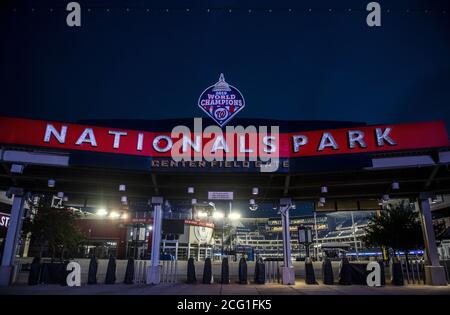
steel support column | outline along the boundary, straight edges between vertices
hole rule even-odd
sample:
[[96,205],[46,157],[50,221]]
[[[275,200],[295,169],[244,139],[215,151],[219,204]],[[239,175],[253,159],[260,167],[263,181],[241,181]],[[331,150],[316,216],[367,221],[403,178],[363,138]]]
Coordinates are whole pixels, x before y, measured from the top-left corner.
[[152,244],[151,259],[147,274],[147,284],[159,284],[161,279],[160,248],[161,239],[162,223],[162,215],[163,217],[162,209],[163,197],[153,197],[152,202],[154,211],[153,216],[153,231]]
[[[447,285],[445,271],[444,267],[440,265],[439,260],[436,243],[433,225],[429,199],[433,195],[429,193],[420,193],[419,199],[420,203],[420,207],[419,207],[423,233],[425,245],[426,259],[425,274],[425,278],[426,284],[433,285]],[[416,203],[416,207],[419,205]]]
[[292,264],[291,257],[291,245],[290,230],[289,215],[289,211],[292,207],[292,202],[290,198],[281,198],[280,201],[280,210],[282,222],[283,246],[283,250],[284,264],[282,268],[282,283],[287,285],[291,284],[295,284],[295,270]]
[[14,269],[15,259],[17,247],[21,231],[22,225],[22,220],[24,213],[24,202],[25,198],[23,188],[13,188],[9,189],[8,194],[14,196],[13,202],[11,210],[10,219],[5,242],[0,271],[0,285],[6,286],[11,284],[12,276]]

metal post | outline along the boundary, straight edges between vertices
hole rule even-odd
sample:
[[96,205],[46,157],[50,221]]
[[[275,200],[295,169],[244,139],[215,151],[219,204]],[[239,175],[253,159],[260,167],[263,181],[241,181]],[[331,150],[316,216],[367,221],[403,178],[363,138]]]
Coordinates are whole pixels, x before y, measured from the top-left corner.
[[221,246],[222,244],[221,248],[222,246],[221,252],[222,250],[222,254],[221,256],[223,260],[224,252],[224,232],[225,226],[224,228],[225,223],[225,221],[224,223],[225,218],[222,218],[222,242]]
[[314,211],[314,219],[315,237],[315,243],[314,254],[317,262],[319,260],[318,257],[319,252],[318,245],[318,233],[317,224],[316,211]]
[[420,193],[419,197],[420,201],[420,208],[417,201],[415,204],[416,208],[418,207],[420,211],[422,225],[422,229],[424,237],[425,245],[426,258],[425,275],[426,284],[433,285],[447,285],[445,271],[444,267],[440,265],[439,260],[433,226],[429,199],[433,195],[429,193]]
[[24,192],[22,188],[10,188],[8,195],[14,194],[9,224],[7,232],[3,254],[2,259],[0,273],[0,285],[5,286],[9,285],[11,281],[11,277],[13,273],[17,246],[19,239],[22,226],[22,220],[24,213]]
[[163,197],[152,197],[152,204],[154,204],[153,225],[152,249],[151,254],[151,263],[147,275],[147,284],[157,284],[161,281],[160,277],[161,273],[160,256],[161,229],[162,225],[162,209]]
[[359,260],[358,246],[356,236],[356,229],[354,221],[354,215],[353,211],[351,211],[352,229],[353,236],[354,240],[355,251],[356,255],[356,259]]
[[291,256],[291,245],[289,219],[289,211],[292,206],[291,198],[282,198],[280,201],[280,210],[282,222],[283,244],[284,264],[282,268],[282,284],[295,284],[295,270],[292,265]]

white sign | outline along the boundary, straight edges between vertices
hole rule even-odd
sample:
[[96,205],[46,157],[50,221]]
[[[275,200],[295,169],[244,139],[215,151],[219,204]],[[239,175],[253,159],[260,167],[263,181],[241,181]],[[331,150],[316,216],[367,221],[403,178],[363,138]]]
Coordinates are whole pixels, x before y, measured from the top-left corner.
[[208,199],[211,200],[233,200],[233,192],[221,192],[211,191],[213,192],[208,192]]
[[69,287],[72,287],[77,286],[77,287],[81,286],[81,267],[79,263],[75,262],[70,262],[67,266],[66,270],[71,272],[67,275],[66,282]]
[[190,228],[190,232],[193,237],[191,237],[191,243],[200,244],[209,244],[211,241],[213,230],[212,228],[201,226],[191,226]]
[[0,227],[7,228],[8,228],[10,218],[9,214],[4,213],[0,213]]
[[371,287],[377,287],[381,286],[381,269],[379,263],[372,261],[367,265],[366,270],[371,272],[367,275],[366,281],[368,286]]

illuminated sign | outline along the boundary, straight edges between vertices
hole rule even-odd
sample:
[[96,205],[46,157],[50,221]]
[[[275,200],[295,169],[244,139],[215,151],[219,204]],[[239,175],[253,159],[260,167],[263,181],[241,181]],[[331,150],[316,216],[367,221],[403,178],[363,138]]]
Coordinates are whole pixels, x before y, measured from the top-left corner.
[[226,82],[223,74],[221,72],[218,82],[204,90],[200,96],[198,102],[198,106],[221,127],[228,123],[235,115],[245,107],[245,101],[243,96],[239,90]]
[[0,228],[8,228],[9,224],[10,217],[9,214],[4,213],[0,213]]
[[[448,147],[449,143],[447,131],[443,121],[367,126],[326,130],[319,130],[291,132],[261,137],[257,142],[250,145],[245,141],[226,151],[224,155],[228,157],[244,156],[261,157],[268,151],[275,152],[280,158],[280,163],[285,163],[283,159],[320,156],[343,155],[362,153],[374,153]],[[0,117],[0,144],[42,147],[67,151],[73,150],[149,157],[154,159],[167,157],[167,161],[160,162],[160,166],[164,167],[171,164],[170,159],[177,155],[177,151],[172,149],[175,142],[190,143],[181,135],[174,135],[169,132],[154,132],[103,127],[17,118]],[[202,139],[200,150],[209,152],[214,149],[218,150],[217,142],[221,142],[221,148],[225,148],[233,135],[225,134],[219,139],[201,132],[197,135]],[[233,168],[234,161],[222,161],[223,166]],[[192,145],[185,148],[196,154]],[[263,137],[274,137],[270,142]]]
[[208,200],[233,200],[233,192],[225,192],[213,191],[209,191],[208,194]]

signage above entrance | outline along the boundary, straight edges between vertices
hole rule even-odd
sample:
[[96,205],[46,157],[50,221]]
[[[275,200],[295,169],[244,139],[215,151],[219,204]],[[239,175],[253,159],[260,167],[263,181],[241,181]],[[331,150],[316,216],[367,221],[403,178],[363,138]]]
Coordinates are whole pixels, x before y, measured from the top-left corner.
[[208,192],[208,200],[233,200],[234,194],[233,196],[233,192],[225,192],[212,191]]
[[[353,158],[370,153],[436,149],[449,147],[448,135],[443,121],[367,126],[334,129],[298,131],[290,127],[289,132],[265,133],[258,129],[238,135],[230,132],[228,125],[221,136],[208,134],[202,129],[193,131],[191,135],[179,134],[168,131],[146,131],[47,121],[5,117],[0,117],[0,144],[36,148],[49,148],[53,151],[58,150],[67,153],[72,151],[105,153],[113,159],[131,158],[131,156],[147,158],[141,160],[148,170],[181,170],[194,169],[198,171],[208,171],[209,167],[224,170],[236,170],[241,169],[253,171],[252,167],[259,168],[263,157],[270,156],[276,157],[280,166],[278,171],[291,171],[307,165],[311,161],[303,158],[322,157],[329,163],[336,163],[337,156]],[[190,151],[194,157],[208,158],[219,152],[227,159],[221,161],[200,159],[188,160],[174,159]],[[256,158],[250,161],[238,159],[243,158]],[[284,122],[292,126],[293,122]],[[169,125],[168,130],[174,127]],[[353,161],[355,168],[357,163]]]

